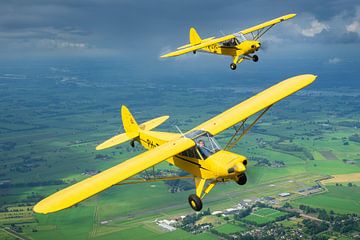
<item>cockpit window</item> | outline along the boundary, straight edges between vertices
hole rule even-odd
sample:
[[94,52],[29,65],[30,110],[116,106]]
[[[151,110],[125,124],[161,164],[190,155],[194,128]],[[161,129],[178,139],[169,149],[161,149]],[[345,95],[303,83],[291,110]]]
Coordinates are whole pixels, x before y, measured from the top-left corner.
[[239,42],[240,43],[246,40],[247,40],[243,34],[241,33],[236,33],[234,34],[236,38]]
[[222,43],[222,46],[231,47],[238,45],[240,43],[238,39],[237,38],[233,38],[229,40]]
[[197,130],[186,134],[185,137],[187,137],[193,139],[196,143],[198,152],[199,152],[204,160],[221,149],[218,144],[215,140],[212,135],[205,131]]
[[235,46],[246,40],[245,36],[241,33],[235,33],[234,36],[236,37],[222,43],[222,46],[231,47]]

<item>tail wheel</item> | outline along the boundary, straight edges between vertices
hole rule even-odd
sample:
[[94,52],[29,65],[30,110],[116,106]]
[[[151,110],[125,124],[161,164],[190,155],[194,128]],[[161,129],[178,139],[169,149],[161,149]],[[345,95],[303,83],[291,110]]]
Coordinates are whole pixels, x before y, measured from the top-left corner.
[[259,59],[260,58],[256,55],[253,55],[252,60],[255,62],[257,62]]
[[247,181],[247,177],[245,173],[241,173],[243,174],[238,175],[236,180],[237,184],[241,185],[245,185]]
[[196,50],[195,51],[194,49],[193,54],[196,54]]
[[202,208],[202,202],[201,200],[197,195],[193,194],[188,197],[188,201],[192,209],[196,211],[200,211]]
[[231,70],[235,70],[237,66],[235,63],[231,63],[230,66]]

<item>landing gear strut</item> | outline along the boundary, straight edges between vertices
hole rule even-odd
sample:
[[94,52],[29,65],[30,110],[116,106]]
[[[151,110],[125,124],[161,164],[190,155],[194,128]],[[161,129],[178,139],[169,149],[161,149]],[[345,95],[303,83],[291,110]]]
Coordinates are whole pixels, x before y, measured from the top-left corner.
[[188,201],[193,210],[198,211],[200,211],[202,208],[202,202],[200,198],[195,194],[191,194],[188,198]]
[[230,66],[231,70],[235,70],[237,66],[235,63],[231,63]]
[[241,185],[245,185],[247,181],[247,177],[246,177],[245,173],[241,173],[243,174],[238,175],[236,181],[237,184]]

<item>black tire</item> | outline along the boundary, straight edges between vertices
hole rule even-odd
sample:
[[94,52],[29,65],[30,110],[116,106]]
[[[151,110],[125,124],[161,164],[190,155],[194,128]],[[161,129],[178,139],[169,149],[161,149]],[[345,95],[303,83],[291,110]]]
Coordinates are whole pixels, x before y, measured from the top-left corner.
[[195,51],[194,49],[193,54],[196,54],[196,50]]
[[193,194],[188,197],[188,201],[192,209],[196,211],[200,211],[202,208],[202,202],[200,198],[195,194]]
[[245,185],[247,181],[247,177],[245,173],[243,173],[237,176],[237,181],[236,179],[237,184],[241,185]]
[[133,139],[131,142],[130,140],[130,145],[133,149],[135,147],[135,143]]
[[235,63],[231,63],[230,66],[231,70],[236,70],[237,65]]
[[258,62],[259,58],[257,55],[253,55],[252,59],[254,62]]

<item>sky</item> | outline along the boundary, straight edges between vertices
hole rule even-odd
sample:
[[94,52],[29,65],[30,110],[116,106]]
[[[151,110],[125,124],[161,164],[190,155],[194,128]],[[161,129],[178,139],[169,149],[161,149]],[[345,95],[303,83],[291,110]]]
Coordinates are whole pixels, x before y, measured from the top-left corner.
[[318,66],[326,69],[347,68],[352,68],[358,64],[357,60],[360,53],[360,2],[356,0],[337,0],[267,1],[263,0],[253,1],[228,0],[223,2],[214,0],[200,1],[183,0],[179,1],[162,0],[154,1],[142,0],[136,1],[126,0],[122,1],[108,0],[101,1],[89,0],[74,0],[70,1],[58,0],[51,1],[41,0],[5,0],[0,2],[0,60],[5,60],[78,58],[116,59],[132,66],[132,69],[142,68],[149,74],[162,72],[166,75],[170,72],[182,73],[196,70],[203,73],[214,71],[228,71],[230,58],[188,54],[174,59],[159,59],[160,55],[188,42],[188,32],[190,27],[196,27],[201,37],[219,36],[237,31],[268,20],[290,13],[298,13],[294,19],[277,25],[263,37],[263,49],[259,53],[260,61],[257,68],[248,62],[243,68],[243,73],[279,67],[290,68],[289,60],[293,61],[293,65],[303,65],[307,61],[311,66],[316,59]]

